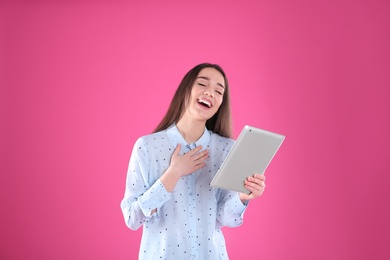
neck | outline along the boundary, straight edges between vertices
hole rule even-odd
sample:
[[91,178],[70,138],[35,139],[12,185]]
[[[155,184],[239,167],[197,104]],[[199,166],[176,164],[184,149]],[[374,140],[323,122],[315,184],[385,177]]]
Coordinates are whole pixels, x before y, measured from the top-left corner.
[[192,143],[200,139],[201,136],[203,135],[205,126],[205,122],[201,121],[190,120],[186,120],[184,117],[178,121],[176,125],[179,131],[185,140],[188,144]]

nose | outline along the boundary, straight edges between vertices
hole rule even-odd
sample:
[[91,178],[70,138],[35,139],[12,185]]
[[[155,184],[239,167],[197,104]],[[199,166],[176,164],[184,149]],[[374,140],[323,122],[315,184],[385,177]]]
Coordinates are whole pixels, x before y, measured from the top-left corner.
[[212,92],[213,94],[212,90],[209,89],[211,88],[208,88],[204,91],[204,95],[206,95],[212,97],[213,97],[213,95]]

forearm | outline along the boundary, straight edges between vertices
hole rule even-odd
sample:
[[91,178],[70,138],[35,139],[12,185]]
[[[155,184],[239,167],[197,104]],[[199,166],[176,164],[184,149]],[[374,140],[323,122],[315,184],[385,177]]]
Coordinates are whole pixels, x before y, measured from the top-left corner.
[[233,195],[234,193],[232,192],[228,192],[231,194],[227,194],[227,195],[226,199],[218,203],[217,220],[221,225],[222,226],[226,226],[233,227],[238,226],[242,224],[243,216],[243,214],[247,206],[247,203],[243,203],[240,199],[238,194]]
[[142,226],[145,221],[151,218],[151,213],[149,216],[145,216],[141,209],[137,200],[135,200],[131,202],[128,200],[124,199],[121,204],[121,207],[124,218],[126,224],[130,229],[135,230]]
[[[163,204],[171,198],[171,193],[167,192],[163,184],[158,180],[152,185],[152,186],[145,191],[136,191],[131,189],[132,185],[126,189],[125,196],[122,201],[121,206],[126,223],[131,229],[137,229],[145,221],[151,218],[153,213],[157,211],[156,209],[160,208]],[[137,194],[143,194],[141,195],[135,195]]]

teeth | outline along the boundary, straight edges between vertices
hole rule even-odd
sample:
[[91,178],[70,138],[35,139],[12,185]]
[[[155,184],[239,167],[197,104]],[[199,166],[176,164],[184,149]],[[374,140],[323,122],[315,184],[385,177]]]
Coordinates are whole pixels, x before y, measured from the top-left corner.
[[201,99],[199,99],[199,102],[204,104],[208,106],[210,108],[211,107],[211,103],[205,100]]

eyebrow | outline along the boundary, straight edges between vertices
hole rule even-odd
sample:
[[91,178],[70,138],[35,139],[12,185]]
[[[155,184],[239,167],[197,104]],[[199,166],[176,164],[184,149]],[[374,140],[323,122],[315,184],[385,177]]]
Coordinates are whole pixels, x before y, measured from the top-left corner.
[[[210,78],[204,76],[200,76],[196,78],[199,79],[204,79],[210,81]],[[217,85],[222,86],[220,87],[224,88],[226,87],[222,84],[217,82]]]

